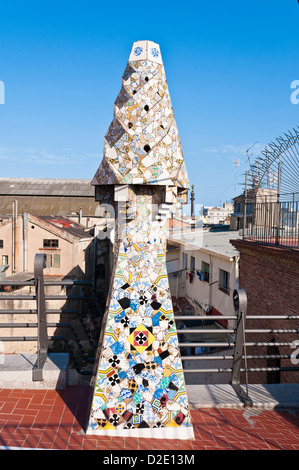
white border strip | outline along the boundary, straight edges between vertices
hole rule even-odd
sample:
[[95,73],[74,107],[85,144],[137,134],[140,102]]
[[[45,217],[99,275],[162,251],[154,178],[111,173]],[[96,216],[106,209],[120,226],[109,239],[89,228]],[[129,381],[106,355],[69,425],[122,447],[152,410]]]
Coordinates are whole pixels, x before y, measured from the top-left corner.
[[0,450],[53,450],[51,449],[36,448],[22,447],[0,446]]
[[167,428],[163,427],[161,428],[139,429],[106,429],[108,430],[102,429],[96,430],[88,429],[85,435],[92,435],[118,437],[131,437],[140,438],[163,439],[169,439],[190,440],[194,439],[194,432],[192,427],[175,427]]

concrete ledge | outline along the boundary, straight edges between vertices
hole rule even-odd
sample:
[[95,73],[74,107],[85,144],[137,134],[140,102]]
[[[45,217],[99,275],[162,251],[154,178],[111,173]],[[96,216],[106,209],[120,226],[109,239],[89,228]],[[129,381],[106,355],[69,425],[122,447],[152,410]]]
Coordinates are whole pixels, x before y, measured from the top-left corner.
[[1,355],[0,372],[0,387],[10,389],[64,389],[68,384],[68,367],[69,355],[66,353],[49,353],[43,368],[43,381],[32,381],[32,371],[37,359],[37,354],[15,354]]
[[244,406],[243,402],[239,399],[231,385],[227,384],[214,384],[210,385],[186,385],[187,394],[190,408],[192,409],[213,408],[243,408]]
[[[188,385],[186,386],[190,409],[215,408],[231,408],[242,409],[245,407],[243,402],[239,398],[230,384],[217,384],[213,385]],[[248,387],[248,394],[253,403],[253,407],[258,409],[291,408],[299,409],[299,384],[267,384],[263,385],[251,384]],[[242,385],[243,390],[246,391],[246,387]]]

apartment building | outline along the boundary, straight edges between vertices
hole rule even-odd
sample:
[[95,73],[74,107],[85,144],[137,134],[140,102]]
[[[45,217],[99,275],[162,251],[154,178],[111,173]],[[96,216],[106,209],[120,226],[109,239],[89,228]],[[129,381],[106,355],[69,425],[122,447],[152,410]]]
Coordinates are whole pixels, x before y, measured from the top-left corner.
[[202,220],[204,225],[211,225],[220,224],[229,225],[230,223],[230,216],[233,212],[233,203],[224,203],[222,207],[205,206],[203,209],[203,213]]
[[44,271],[45,276],[68,277],[82,278],[86,275],[92,266],[90,248],[92,244],[93,236],[80,225],[63,216],[49,216],[41,215],[37,216],[29,213],[25,213],[14,218],[2,220],[0,224],[0,265],[2,265],[2,275],[10,276],[17,273],[34,272],[34,258],[36,253],[44,253],[46,256],[46,267]]
[[[175,239],[169,240],[167,255],[167,266],[170,282],[171,293],[174,298],[185,298],[194,307],[196,314],[230,315],[234,312],[233,301],[233,291],[238,286],[239,278],[239,253],[229,241],[238,237],[238,232],[214,232],[202,230],[202,232],[177,234]],[[228,326],[227,321],[222,324]]]

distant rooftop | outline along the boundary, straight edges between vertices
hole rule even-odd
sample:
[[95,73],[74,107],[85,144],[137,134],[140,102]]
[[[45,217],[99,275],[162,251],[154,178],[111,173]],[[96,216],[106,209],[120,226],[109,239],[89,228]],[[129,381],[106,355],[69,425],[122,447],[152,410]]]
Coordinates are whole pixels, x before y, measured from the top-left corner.
[[89,179],[63,179],[15,178],[0,178],[0,195],[25,196],[33,195],[48,196],[67,196],[94,197],[94,188]]
[[189,249],[202,249],[224,256],[232,258],[232,257],[240,255],[238,251],[230,242],[230,240],[240,238],[238,231],[211,231],[198,229],[194,231],[183,232],[174,234],[173,239],[170,239],[170,243],[177,241],[185,244],[189,246]]
[[76,179],[20,178],[0,178],[0,217],[11,217],[13,210],[12,203],[18,200],[18,213],[28,212],[38,215],[58,214],[66,216],[69,216],[82,210],[85,216],[94,216],[98,204],[95,200],[94,188],[89,179]]

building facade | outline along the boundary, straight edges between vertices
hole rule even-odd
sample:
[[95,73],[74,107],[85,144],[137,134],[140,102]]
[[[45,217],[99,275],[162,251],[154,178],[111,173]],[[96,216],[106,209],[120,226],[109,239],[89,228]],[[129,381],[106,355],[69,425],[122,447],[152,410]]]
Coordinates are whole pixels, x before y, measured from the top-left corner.
[[34,258],[36,253],[44,253],[46,256],[46,267],[43,272],[45,276],[65,277],[81,279],[86,276],[91,277],[93,267],[92,254],[91,248],[93,237],[89,232],[84,230],[84,227],[62,216],[37,216],[29,213],[25,213],[13,219],[8,219],[2,222],[0,226],[0,258],[2,266],[6,266],[5,275],[10,276],[17,273],[28,272],[33,273],[34,269]]
[[202,220],[204,225],[212,225],[219,224],[230,225],[230,216],[233,212],[233,203],[224,203],[222,207],[205,206],[203,209],[203,213]]
[[[172,292],[172,296],[176,298],[185,298],[193,307],[196,314],[231,315],[234,313],[232,292],[238,286],[239,278],[239,253],[231,244],[229,240],[232,237],[238,235],[230,232],[218,232],[202,231],[200,235],[194,237],[192,233],[179,236],[175,239],[171,239],[168,243],[167,260],[167,264],[170,281],[170,287]],[[227,321],[223,321],[223,325],[228,326]]]

